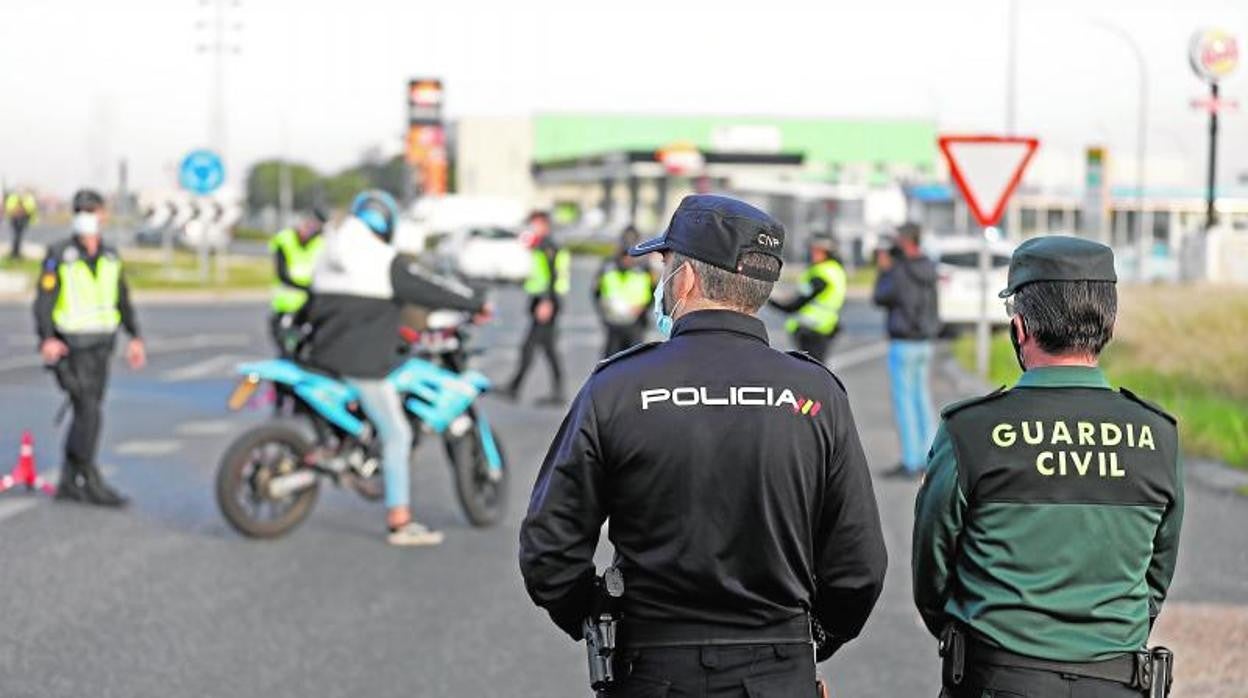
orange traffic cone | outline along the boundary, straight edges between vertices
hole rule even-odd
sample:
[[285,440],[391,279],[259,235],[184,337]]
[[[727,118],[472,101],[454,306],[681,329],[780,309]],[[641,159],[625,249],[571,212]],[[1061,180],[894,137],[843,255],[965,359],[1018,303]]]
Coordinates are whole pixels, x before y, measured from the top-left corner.
[[55,486],[47,482],[38,474],[34,456],[33,436],[29,430],[24,430],[22,434],[18,460],[12,472],[0,478],[0,493],[19,485],[25,485],[28,491],[38,488],[49,494],[55,494]]

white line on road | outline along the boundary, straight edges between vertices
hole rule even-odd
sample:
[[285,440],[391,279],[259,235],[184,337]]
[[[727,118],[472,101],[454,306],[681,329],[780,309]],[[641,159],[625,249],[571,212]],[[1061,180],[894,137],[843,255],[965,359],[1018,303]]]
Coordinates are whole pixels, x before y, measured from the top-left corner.
[[208,377],[224,373],[231,373],[234,365],[249,359],[231,354],[226,354],[212,357],[177,368],[166,371],[161,374],[161,380],[165,382],[175,382]]
[[204,348],[221,348],[251,346],[256,342],[252,336],[242,333],[227,333],[223,334],[196,334],[184,336],[151,339],[148,343],[148,353],[164,353]]
[[125,456],[159,456],[171,454],[181,449],[182,441],[174,439],[152,439],[150,440],[132,440],[124,442],[112,449],[115,454]]
[[38,500],[31,498],[23,498],[0,501],[0,521],[14,516],[30,509],[37,505]]
[[234,424],[229,420],[197,420],[193,421],[185,422],[177,426],[174,432],[179,436],[216,436],[228,433],[233,428]]
[[889,343],[882,341],[866,345],[855,347],[847,351],[834,354],[827,363],[829,367],[835,370],[844,370],[874,360],[887,354]]
[[[155,355],[197,349],[244,347],[255,344],[251,336],[240,333],[232,334],[199,334],[175,337],[150,339],[147,344],[148,354]],[[0,372],[39,367],[42,363],[40,357],[32,350],[32,354],[0,360]]]

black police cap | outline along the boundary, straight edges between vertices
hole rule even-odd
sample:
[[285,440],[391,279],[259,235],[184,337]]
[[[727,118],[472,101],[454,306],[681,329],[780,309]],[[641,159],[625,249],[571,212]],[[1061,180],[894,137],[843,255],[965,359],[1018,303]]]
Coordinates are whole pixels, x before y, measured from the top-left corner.
[[725,270],[765,281],[777,281],[780,270],[773,271],[744,265],[741,260],[746,253],[757,252],[773,257],[781,263],[785,233],[784,227],[765,212],[744,202],[724,196],[700,194],[685,197],[674,214],[668,227],[660,236],[633,246],[628,253],[633,256],[670,250]]
[[96,211],[104,206],[104,199],[97,191],[90,189],[80,189],[72,196],[72,208],[74,213],[88,212],[92,212]]
[[1105,245],[1082,238],[1066,236],[1046,236],[1031,239],[1023,243],[1014,251],[1009,267],[1007,288],[999,293],[999,297],[1004,298],[1011,296],[1021,287],[1027,284],[1040,281],[1090,281],[1117,282],[1112,250]]

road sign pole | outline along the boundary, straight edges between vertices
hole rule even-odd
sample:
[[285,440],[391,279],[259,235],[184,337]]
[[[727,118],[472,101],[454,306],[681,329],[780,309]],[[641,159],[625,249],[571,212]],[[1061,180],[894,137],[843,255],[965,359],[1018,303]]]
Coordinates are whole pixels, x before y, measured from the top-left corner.
[[976,324],[976,366],[980,377],[988,378],[989,373],[990,331],[990,324],[988,320],[990,255],[989,243],[991,227],[981,229],[978,265],[979,271],[980,300],[978,318]]
[[1219,83],[1213,80],[1210,84],[1211,92],[1211,101],[1209,131],[1209,150],[1206,201],[1206,231],[1211,229],[1217,224],[1216,201],[1216,170],[1217,148]]
[[206,239],[206,233],[201,227],[201,230],[197,244],[198,248],[198,272],[201,283],[206,285],[209,281],[209,270],[208,247]]

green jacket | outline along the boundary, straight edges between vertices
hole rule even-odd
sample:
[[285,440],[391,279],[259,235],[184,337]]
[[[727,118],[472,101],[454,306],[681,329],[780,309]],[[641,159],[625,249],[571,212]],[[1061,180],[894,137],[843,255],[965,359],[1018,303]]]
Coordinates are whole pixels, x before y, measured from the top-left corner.
[[929,630],[936,635],[950,619],[962,623],[978,640],[1020,654],[1056,661],[1083,662],[1103,660],[1143,647],[1166,595],[1175,568],[1183,509],[1182,469],[1175,419],[1126,391],[1112,391],[1100,369],[1087,367],[1048,367],[1026,371],[1015,388],[947,407],[929,456],[927,477],[916,500],[912,561],[914,600]]

